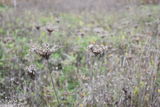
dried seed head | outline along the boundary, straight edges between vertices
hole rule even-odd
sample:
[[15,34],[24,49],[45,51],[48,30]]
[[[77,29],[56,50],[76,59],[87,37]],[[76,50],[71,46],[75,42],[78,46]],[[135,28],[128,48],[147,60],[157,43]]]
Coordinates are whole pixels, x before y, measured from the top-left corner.
[[41,25],[39,23],[35,23],[34,26],[34,27],[36,30],[40,30],[41,29]]
[[34,65],[30,65],[27,69],[28,71],[28,75],[32,78],[30,79],[35,79],[36,73],[36,67]]
[[38,48],[36,46],[36,49],[35,47],[33,51],[38,55],[47,60],[48,60],[51,54],[54,53],[57,49],[56,48],[58,47],[50,47],[49,44],[43,44],[42,47]]
[[95,46],[92,44],[91,44],[87,47],[90,49],[91,49]]
[[35,26],[36,30],[40,30],[41,27],[38,25]]
[[48,49],[44,49],[40,48],[41,49],[36,49],[35,52],[37,54],[43,58],[48,60],[50,56],[53,52]]
[[60,23],[60,18],[56,18],[56,23]]
[[48,28],[50,27],[46,28],[46,30],[50,33],[51,33],[55,30],[52,28]]
[[46,32],[47,31],[50,36],[52,32],[55,31],[54,27],[50,25],[49,24],[46,28]]
[[103,55],[104,54],[106,49],[107,49],[106,46],[93,44],[90,44],[88,47],[89,51],[96,56],[99,55]]
[[77,32],[78,36],[83,37],[85,36],[85,32],[79,31]]

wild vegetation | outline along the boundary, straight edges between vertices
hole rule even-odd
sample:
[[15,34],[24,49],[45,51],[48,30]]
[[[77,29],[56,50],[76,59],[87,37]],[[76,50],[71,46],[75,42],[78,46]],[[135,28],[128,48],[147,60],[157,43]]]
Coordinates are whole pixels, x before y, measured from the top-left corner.
[[11,104],[16,107],[159,107],[160,103],[160,13],[159,15],[160,7],[155,5],[143,5],[136,7],[126,7],[117,11],[105,13],[92,12],[70,13],[60,13],[48,11],[28,10],[17,10],[12,8],[0,7],[0,104]]

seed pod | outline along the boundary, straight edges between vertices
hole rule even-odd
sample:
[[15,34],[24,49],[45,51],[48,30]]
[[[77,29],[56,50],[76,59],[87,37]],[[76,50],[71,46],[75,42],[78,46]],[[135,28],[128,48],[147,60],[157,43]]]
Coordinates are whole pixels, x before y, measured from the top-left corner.
[[54,30],[55,31],[54,27],[50,25],[46,27],[46,31],[47,31],[50,36]]

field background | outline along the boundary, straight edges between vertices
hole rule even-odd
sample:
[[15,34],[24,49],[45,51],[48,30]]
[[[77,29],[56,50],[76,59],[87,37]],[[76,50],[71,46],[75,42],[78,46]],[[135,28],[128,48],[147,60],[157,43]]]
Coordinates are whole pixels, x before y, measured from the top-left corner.
[[6,105],[13,107],[159,107],[160,103],[160,13],[160,0],[11,0],[0,0],[0,107]]

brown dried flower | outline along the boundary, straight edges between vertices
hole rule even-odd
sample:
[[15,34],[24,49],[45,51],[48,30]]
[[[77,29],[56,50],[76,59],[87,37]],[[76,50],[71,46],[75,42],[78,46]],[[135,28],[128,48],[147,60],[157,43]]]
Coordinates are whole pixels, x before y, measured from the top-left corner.
[[92,52],[95,56],[100,55],[104,55],[105,51],[107,48],[106,46],[102,45],[90,44],[88,47],[90,52]]
[[40,30],[41,29],[41,25],[39,23],[35,23],[34,26],[36,30]]
[[55,30],[52,28],[46,28],[46,30],[50,33],[51,33]]
[[56,47],[50,47],[49,44],[43,44],[43,46],[42,47],[33,49],[34,52],[38,55],[47,60],[49,59],[50,55],[56,51],[57,50]]
[[54,27],[50,25],[49,24],[46,28],[46,32],[47,31],[50,36],[52,32],[55,31]]
[[36,69],[34,65],[30,65],[27,69],[28,71],[28,75],[32,78],[30,79],[35,79],[36,73]]

